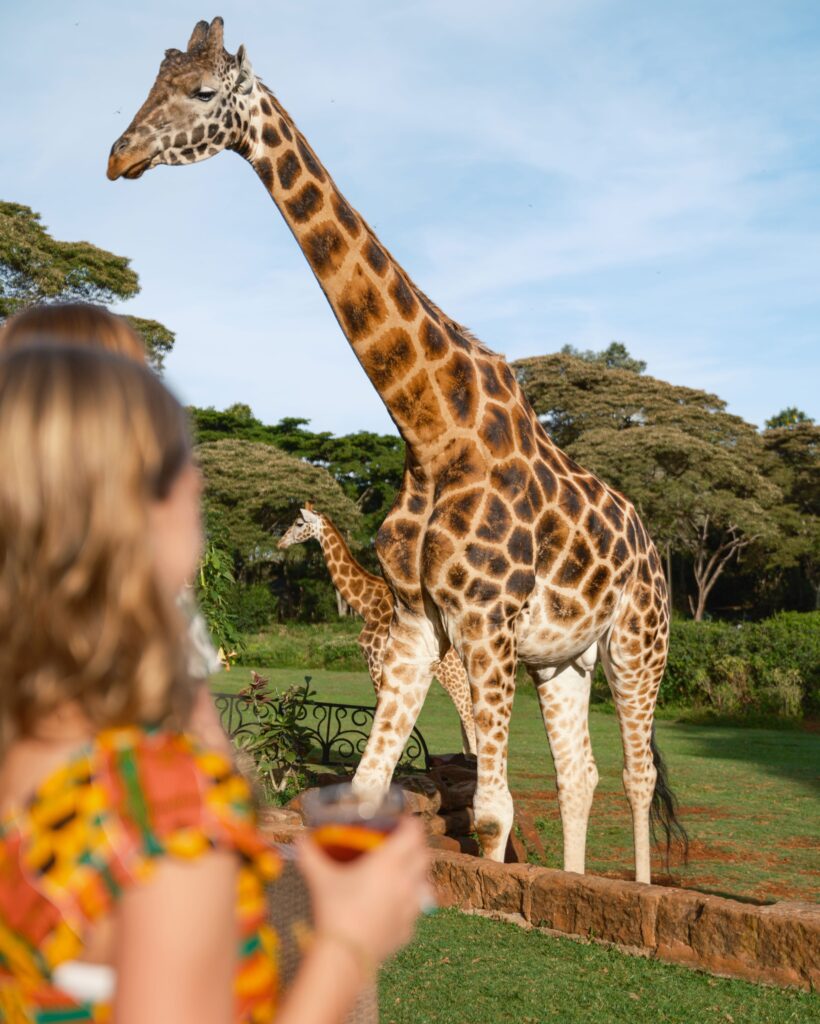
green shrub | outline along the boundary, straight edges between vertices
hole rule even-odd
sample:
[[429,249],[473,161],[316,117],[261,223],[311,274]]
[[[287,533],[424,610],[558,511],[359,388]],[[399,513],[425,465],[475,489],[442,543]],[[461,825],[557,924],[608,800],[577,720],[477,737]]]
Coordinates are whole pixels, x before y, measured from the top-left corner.
[[237,586],[234,592],[232,606],[232,612],[237,628],[244,633],[255,633],[268,626],[275,616],[278,608],[278,599],[271,591],[270,587],[264,583],[255,583],[250,585]]
[[787,612],[755,623],[700,622],[673,620],[668,664],[659,696],[659,704],[705,707],[727,715],[763,715],[787,718],[797,718],[820,711],[820,613]]

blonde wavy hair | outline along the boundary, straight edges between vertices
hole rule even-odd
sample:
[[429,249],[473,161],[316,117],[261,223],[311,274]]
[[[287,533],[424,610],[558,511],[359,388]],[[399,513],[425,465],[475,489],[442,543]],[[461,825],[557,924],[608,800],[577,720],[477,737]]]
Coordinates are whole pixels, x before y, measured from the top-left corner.
[[186,725],[193,691],[185,667],[185,630],[173,601],[159,586],[153,562],[148,516],[152,503],[166,497],[175,479],[192,457],[185,412],[150,370],[125,357],[98,350],[61,345],[24,347],[0,357],[0,738],[0,756],[16,736],[32,734],[39,719],[70,701],[79,706],[97,730],[118,724],[174,721]]
[[9,351],[36,343],[61,343],[84,347],[102,348],[132,358],[141,363],[146,363],[146,350],[141,337],[123,317],[111,313],[103,307],[88,303],[55,303],[33,306],[9,318],[0,328],[0,352]]

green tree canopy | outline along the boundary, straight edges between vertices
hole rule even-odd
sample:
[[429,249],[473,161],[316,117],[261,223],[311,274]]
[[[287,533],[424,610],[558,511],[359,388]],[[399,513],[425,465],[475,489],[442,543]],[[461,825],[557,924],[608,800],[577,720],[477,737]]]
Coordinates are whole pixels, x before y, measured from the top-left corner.
[[358,505],[361,516],[354,531],[355,538],[368,549],[375,534],[391,507],[401,483],[404,465],[404,444],[400,437],[363,431],[337,437],[327,432],[316,433],[307,429],[309,420],[293,417],[286,418],[273,425],[266,425],[254,416],[248,406],[239,404],[224,410],[189,408],[198,441],[205,442],[231,438],[267,443],[326,470],[333,476],[348,497]]
[[[105,305],[131,298],[139,292],[139,279],[127,258],[116,255],[87,242],[64,242],[53,239],[41,222],[40,215],[22,204],[0,201],[0,322],[22,309],[42,302],[81,301]],[[174,341],[174,333],[158,322],[135,317],[126,317],[143,338],[150,362],[159,370]]]
[[704,413],[701,423],[710,433],[725,426],[731,427],[730,421],[744,422],[726,414],[726,419],[712,420],[711,413],[725,413],[725,403],[718,396],[694,389],[672,385],[658,379],[619,368],[608,368],[604,363],[583,359],[564,353],[517,360],[512,366],[526,394],[554,441],[563,448],[568,448],[584,433],[602,428],[619,430],[644,426],[658,422],[687,424],[693,408]]
[[790,427],[806,423],[811,424],[815,421],[797,407],[792,406],[784,409],[771,418],[766,420],[765,425],[766,429],[775,429],[785,427]]
[[360,515],[356,507],[326,470],[289,455],[272,445],[234,439],[199,444],[195,450],[205,478],[205,501],[207,520],[213,523],[221,543],[234,553],[240,566],[249,575],[260,575],[256,570],[280,561],[284,557],[276,548],[277,539],[290,525],[298,510],[307,501],[315,502],[317,509],[328,514],[343,531],[353,534],[360,525]]
[[783,512],[783,528],[780,548],[781,564],[787,567],[791,564],[800,565],[813,591],[815,608],[820,610],[820,428],[811,419],[806,418],[775,428],[766,429],[762,436],[763,444],[772,457],[770,476],[783,492],[786,502]]
[[621,369],[640,374],[646,370],[646,362],[632,357],[623,343],[614,340],[607,348],[599,352],[591,350],[580,350],[569,344],[562,346],[561,354],[568,355],[604,366],[608,369]]

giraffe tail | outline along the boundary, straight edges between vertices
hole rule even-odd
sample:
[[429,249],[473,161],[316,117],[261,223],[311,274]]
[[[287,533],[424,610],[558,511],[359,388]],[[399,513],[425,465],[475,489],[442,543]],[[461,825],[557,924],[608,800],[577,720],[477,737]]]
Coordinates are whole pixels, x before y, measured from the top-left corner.
[[677,815],[678,807],[678,800],[669,785],[667,768],[656,743],[655,728],[653,723],[650,747],[657,776],[650,809],[650,818],[653,840],[658,843],[657,830],[659,826],[665,836],[665,860],[668,868],[670,851],[673,843],[681,849],[683,864],[688,863],[689,838]]

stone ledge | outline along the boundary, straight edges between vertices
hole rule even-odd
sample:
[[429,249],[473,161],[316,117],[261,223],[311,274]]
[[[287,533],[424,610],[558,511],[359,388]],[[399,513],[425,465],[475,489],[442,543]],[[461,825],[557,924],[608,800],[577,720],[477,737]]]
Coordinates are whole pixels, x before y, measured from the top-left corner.
[[432,877],[439,905],[508,915],[553,932],[611,943],[627,951],[725,976],[807,990],[820,988],[820,907],[809,903],[785,902],[761,906],[692,891],[571,873],[523,864],[501,864],[447,851],[434,851]]

